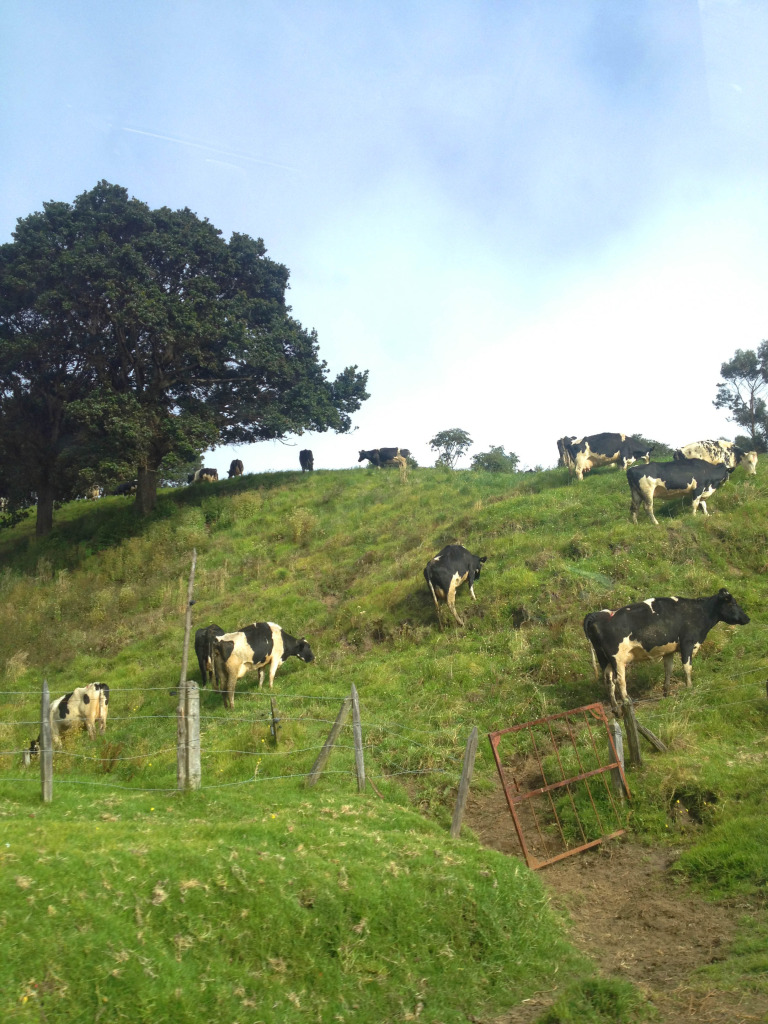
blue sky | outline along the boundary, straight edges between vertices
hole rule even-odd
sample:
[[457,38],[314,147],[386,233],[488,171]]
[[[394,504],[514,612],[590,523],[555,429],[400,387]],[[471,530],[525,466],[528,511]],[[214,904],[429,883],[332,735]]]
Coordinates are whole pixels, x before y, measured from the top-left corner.
[[9,240],[16,221],[52,199],[69,201],[104,177],[153,206],[189,207],[225,232],[241,231],[264,239],[271,256],[291,268],[290,304],[301,323],[318,331],[322,354],[333,374],[352,362],[369,369],[371,397],[356,416],[353,435],[323,434],[208,454],[205,461],[223,470],[235,454],[253,471],[298,467],[298,448],[312,447],[317,467],[353,466],[359,447],[408,446],[422,465],[434,461],[427,442],[438,431],[456,426],[470,431],[476,452],[501,443],[526,465],[553,465],[558,436],[612,430],[638,432],[676,445],[711,436],[734,436],[733,426],[712,405],[720,364],[738,348],[755,348],[768,334],[768,5],[761,0],[462,0],[441,3],[277,2],[1,0],[0,240]]

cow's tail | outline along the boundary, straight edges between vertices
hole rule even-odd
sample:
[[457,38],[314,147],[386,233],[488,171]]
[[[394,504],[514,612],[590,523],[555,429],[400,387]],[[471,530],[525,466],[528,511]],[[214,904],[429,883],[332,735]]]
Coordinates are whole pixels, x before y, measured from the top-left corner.
[[586,617],[583,624],[585,634],[589,643],[595,679],[599,681],[602,674],[598,660],[596,646],[599,642],[599,637],[594,627],[594,613],[590,613]]

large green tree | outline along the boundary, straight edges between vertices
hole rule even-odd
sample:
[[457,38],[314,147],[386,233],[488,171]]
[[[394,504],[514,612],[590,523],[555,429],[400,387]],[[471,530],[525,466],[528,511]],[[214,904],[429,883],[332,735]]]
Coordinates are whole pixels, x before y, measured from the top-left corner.
[[765,397],[768,393],[768,341],[763,340],[757,351],[738,349],[733,358],[721,365],[721,375],[723,379],[717,386],[717,396],[713,403],[715,407],[728,409],[731,413],[730,419],[746,430],[746,435],[736,437],[737,443],[760,452],[768,451],[768,408]]
[[[189,210],[151,209],[119,187],[103,181],[70,204],[53,202],[18,222],[12,242],[0,247],[0,427],[11,414],[12,401],[39,395],[44,403],[55,396],[80,451],[90,448],[91,474],[119,472],[116,450],[131,462],[138,480],[137,507],[145,513],[153,508],[162,459],[190,460],[212,445],[280,438],[291,432],[349,430],[352,414],[366,398],[367,373],[352,365],[330,380],[314,335],[291,316],[285,300],[289,270],[267,257],[263,240],[235,233],[227,243],[215,227]],[[53,494],[36,487],[38,504],[69,496],[54,473]],[[56,426],[45,427],[49,455],[57,452],[62,468],[71,462],[61,455]],[[44,365],[46,358],[56,365],[57,383]]]

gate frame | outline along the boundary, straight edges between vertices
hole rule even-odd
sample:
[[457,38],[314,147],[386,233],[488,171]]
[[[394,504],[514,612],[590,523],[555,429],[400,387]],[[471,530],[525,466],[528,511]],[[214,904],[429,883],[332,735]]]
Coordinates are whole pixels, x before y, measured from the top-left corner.
[[[530,852],[524,836],[522,824],[514,806],[534,797],[566,787],[573,783],[614,771],[618,771],[622,786],[627,798],[632,799],[625,775],[622,761],[618,756],[603,705],[598,702],[575,709],[547,716],[489,733],[488,737],[517,835],[528,866],[534,870],[544,867],[626,833],[624,827],[544,860],[540,860]],[[603,723],[610,750],[613,755],[613,761],[596,769],[578,774],[539,788],[516,794],[511,792],[504,775],[498,751],[498,743],[502,736],[580,714],[589,715]],[[611,795],[611,800],[617,820],[620,818]],[[553,739],[555,753],[559,749]],[[541,759],[537,752],[537,759],[541,768]],[[610,797],[610,786],[606,787]],[[597,752],[593,739],[593,749]],[[543,838],[539,828],[539,836]]]

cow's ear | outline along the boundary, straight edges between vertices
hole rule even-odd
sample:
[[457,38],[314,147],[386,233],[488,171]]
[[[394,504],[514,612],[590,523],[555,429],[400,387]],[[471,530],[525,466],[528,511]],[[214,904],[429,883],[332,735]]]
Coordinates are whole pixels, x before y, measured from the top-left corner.
[[86,704],[90,703],[90,698],[87,694],[83,694],[83,703]]
[[479,558],[479,560],[481,563],[485,563],[487,560],[487,556],[483,556]]

